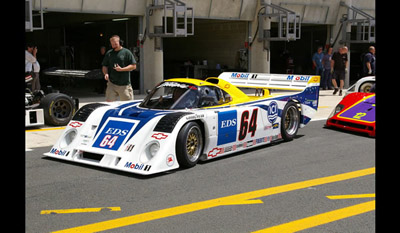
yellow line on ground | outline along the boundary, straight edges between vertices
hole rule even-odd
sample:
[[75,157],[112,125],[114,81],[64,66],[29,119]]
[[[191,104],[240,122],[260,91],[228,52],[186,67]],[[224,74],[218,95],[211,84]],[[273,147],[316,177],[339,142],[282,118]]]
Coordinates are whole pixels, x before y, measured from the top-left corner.
[[119,207],[98,207],[96,208],[86,208],[68,209],[50,210],[42,210],[40,214],[62,214],[79,213],[91,212],[110,211],[121,211],[121,208]]
[[32,132],[41,131],[56,130],[64,129],[66,128],[64,125],[63,127],[59,127],[45,128],[38,129],[26,130],[26,132]]
[[371,175],[375,173],[375,167],[364,169],[346,173],[330,176],[308,180],[284,185],[253,191],[215,199],[188,204],[150,212],[124,217],[100,222],[76,227],[58,231],[55,232],[60,233],[65,233],[78,232],[83,233],[104,231],[131,225],[168,217],[174,216],[221,206],[241,204],[252,204],[261,203],[260,199],[251,201],[253,199],[286,192],[302,189],[313,186],[321,185],[355,178],[368,175]]
[[371,198],[375,197],[375,193],[370,193],[372,194],[359,194],[343,195],[338,195],[326,196],[327,198],[332,199],[347,199],[364,198]]
[[260,230],[252,233],[277,233],[275,232],[284,233],[291,233],[307,229],[342,219],[361,214],[371,211],[375,210],[375,200],[370,201],[355,205],[339,209],[316,215],[286,223],[272,227]]

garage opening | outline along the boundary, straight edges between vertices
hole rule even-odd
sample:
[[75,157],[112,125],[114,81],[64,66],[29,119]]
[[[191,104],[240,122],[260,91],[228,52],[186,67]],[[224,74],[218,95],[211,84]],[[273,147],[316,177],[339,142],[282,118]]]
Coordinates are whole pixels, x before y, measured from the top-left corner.
[[[79,78],[49,76],[44,74],[44,70],[53,69],[90,70],[101,69],[102,56],[100,53],[100,47],[105,46],[107,50],[111,49],[109,38],[115,34],[119,35],[124,42],[124,47],[130,49],[135,55],[139,55],[139,49],[135,47],[138,34],[138,17],[129,17],[125,15],[98,14],[76,13],[49,12],[44,14],[44,21],[46,22],[44,30],[38,30],[26,33],[26,41],[35,43],[38,47],[38,53],[37,57],[41,67],[40,77],[41,85],[44,86],[50,85],[57,89],[63,89],[72,87],[83,86],[93,87],[94,91],[100,91],[101,87],[97,87],[102,80],[91,80]],[[132,71],[131,78],[133,89],[139,89],[139,71]]]
[[247,72],[247,59],[245,46],[245,42],[247,38],[247,22],[241,21],[211,20],[201,19],[195,19],[195,32],[193,36],[176,38],[163,38],[164,60],[164,78],[183,77],[196,78],[203,79],[212,76],[218,76],[221,72],[228,71],[238,71]]

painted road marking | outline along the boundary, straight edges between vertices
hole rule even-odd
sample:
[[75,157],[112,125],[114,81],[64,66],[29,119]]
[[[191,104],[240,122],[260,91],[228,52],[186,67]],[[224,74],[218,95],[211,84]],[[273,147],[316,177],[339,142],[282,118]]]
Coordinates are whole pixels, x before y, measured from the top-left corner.
[[375,193],[370,193],[372,194],[358,194],[344,195],[340,195],[326,196],[327,198],[332,199],[347,199],[364,198],[373,198],[375,197]]
[[50,210],[43,210],[39,213],[42,214],[61,214],[80,213],[92,212],[109,211],[121,211],[121,208],[119,207],[99,207],[95,208],[87,208],[69,209]]
[[277,233],[275,232],[284,233],[291,233],[303,230],[325,224],[342,219],[361,214],[371,211],[375,210],[375,200],[370,201],[355,205],[339,209],[316,215],[309,217],[297,220],[272,227],[253,232],[254,233]]
[[90,224],[57,231],[57,233],[64,233],[79,232],[83,233],[104,231],[136,224],[169,217],[221,206],[241,204],[250,204],[263,203],[259,200],[252,200],[259,198],[281,193],[302,189],[314,186],[347,180],[364,176],[375,174],[375,167],[369,168],[346,173],[319,178],[294,183],[258,190],[224,197],[210,200],[193,203],[169,208],[130,216],[104,221]]
[[57,130],[65,129],[66,128],[64,125],[63,127],[59,127],[45,128],[38,129],[26,130],[26,132],[31,132],[42,131]]

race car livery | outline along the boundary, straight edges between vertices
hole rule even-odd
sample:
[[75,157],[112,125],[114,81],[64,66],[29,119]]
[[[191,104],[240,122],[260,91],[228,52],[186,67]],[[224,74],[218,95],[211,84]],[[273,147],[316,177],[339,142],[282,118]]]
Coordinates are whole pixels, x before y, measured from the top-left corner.
[[366,133],[373,138],[375,135],[375,93],[370,93],[354,92],[344,97],[340,103],[335,108],[330,116],[327,120],[326,125],[328,127],[334,127],[351,131]]
[[[319,76],[225,72],[218,77],[210,77],[205,80],[178,78],[166,80],[157,85],[144,100],[138,101],[87,104],[78,110],[57,142],[45,156],[145,175],[162,172],[182,167],[194,167],[197,162],[216,158],[279,140],[293,140],[299,128],[305,126],[317,111],[319,91]],[[283,92],[272,94],[271,89]],[[246,91],[255,91],[247,95]]]

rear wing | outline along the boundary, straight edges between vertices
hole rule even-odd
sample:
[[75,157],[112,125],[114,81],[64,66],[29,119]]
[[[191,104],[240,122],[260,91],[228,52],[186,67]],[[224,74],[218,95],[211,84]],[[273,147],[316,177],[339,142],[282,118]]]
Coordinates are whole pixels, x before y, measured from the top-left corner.
[[218,78],[226,81],[238,87],[251,88],[276,89],[287,90],[299,91],[303,91],[306,87],[311,86],[319,86],[320,80],[320,76],[301,75],[291,74],[279,74],[257,73],[250,73],[228,72],[222,72]]

